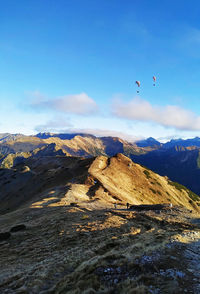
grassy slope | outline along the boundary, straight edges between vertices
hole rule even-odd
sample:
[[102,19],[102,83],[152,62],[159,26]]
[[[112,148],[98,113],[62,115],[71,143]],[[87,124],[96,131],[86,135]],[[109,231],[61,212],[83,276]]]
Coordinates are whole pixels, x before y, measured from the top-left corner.
[[[189,222],[191,218],[196,219],[198,207],[194,203],[190,203],[188,194],[170,183],[167,178],[161,177],[139,165],[133,163],[125,156],[120,154],[110,159],[103,156],[92,159],[87,159],[60,157],[28,158],[30,170],[13,171],[9,170],[1,170],[12,174],[0,175],[12,179],[11,183],[7,183],[4,187],[12,187],[9,201],[19,205],[18,209],[0,216],[1,232],[9,231],[16,224],[26,224],[26,230],[13,233],[7,241],[0,242],[1,247],[0,256],[0,292],[19,293],[79,293],[151,293],[149,289],[160,289],[161,293],[177,293],[187,288],[192,293],[195,283],[195,274],[187,270],[189,266],[183,256],[185,245],[184,234],[195,231],[199,234],[196,227]],[[154,212],[138,213],[125,210],[127,201],[134,204],[171,202],[184,205],[189,209],[194,208],[193,213],[184,208],[174,206],[172,210],[166,208],[158,214]],[[16,197],[16,189],[24,188],[22,199],[20,194]],[[170,240],[176,240],[178,245],[170,247]],[[119,203],[117,210],[113,209],[113,203]],[[12,178],[13,173],[17,173],[16,183]],[[184,279],[175,276],[184,273]],[[32,172],[30,179],[24,178]],[[169,271],[174,277],[167,276]],[[1,205],[6,200],[1,198]]]

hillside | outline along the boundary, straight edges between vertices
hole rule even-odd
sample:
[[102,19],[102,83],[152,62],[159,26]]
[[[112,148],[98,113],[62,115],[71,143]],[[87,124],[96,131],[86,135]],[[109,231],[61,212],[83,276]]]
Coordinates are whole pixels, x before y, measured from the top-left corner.
[[10,153],[23,152],[27,152],[31,151],[36,148],[42,147],[42,146],[46,145],[43,141],[43,140],[33,136],[20,136],[15,138],[11,137],[8,138],[13,138],[11,139],[4,141],[5,140],[0,141],[0,154],[4,154],[5,155]]
[[39,197],[44,197],[43,193],[48,194],[47,189],[52,188],[56,189],[57,186],[63,186],[63,191],[66,191],[65,203],[75,202],[81,199],[86,203],[91,200],[94,202],[110,206],[117,202],[120,205],[124,205],[128,202],[132,204],[174,203],[172,204],[181,205],[189,209],[199,210],[194,201],[200,199],[195,194],[183,187],[176,186],[167,177],[162,177],[143,167],[134,163],[127,157],[121,154],[117,154],[116,156],[109,158],[105,156],[100,156],[96,158],[82,159],[76,157],[54,156],[42,156],[37,154],[30,156],[23,162],[10,169],[0,169],[0,186],[3,188],[1,193],[0,200],[4,202],[1,204],[0,211],[4,211],[11,209],[32,198]]
[[[185,292],[198,294],[199,288],[199,273],[198,268],[200,260],[199,252],[200,246],[199,242],[200,232],[198,199],[190,199],[196,196],[183,187],[179,187],[174,183],[133,162],[122,154],[118,154],[110,158],[103,156],[88,159],[62,156],[31,156],[26,159],[26,165],[22,163],[10,169],[0,169],[0,179],[1,193],[0,198],[1,210],[0,221],[1,225],[0,238],[0,264],[1,268],[0,279],[0,293],[19,293],[79,293],[181,293]],[[165,204],[163,209],[137,212],[126,208],[127,201],[131,204],[143,204],[174,203],[172,208]],[[116,203],[118,208],[113,208]]]
[[186,186],[193,191],[199,195],[200,195],[200,186],[199,182],[200,176],[200,152],[199,147],[194,146],[190,147],[175,146],[168,149],[157,150],[150,152],[145,153],[147,154],[135,155],[131,154],[131,159],[136,162],[146,166],[161,175],[166,175],[172,180],[180,183]]
[[0,167],[3,168],[11,168],[16,166],[14,165],[17,165],[25,163],[27,158],[34,156],[34,157],[57,156],[65,156],[66,154],[60,148],[59,150],[58,146],[54,143],[46,145],[45,145],[39,148],[34,149],[33,151],[25,152],[20,152],[10,153],[7,155],[2,155],[0,158]]
[[4,143],[8,141],[12,141],[17,140],[24,137],[26,136],[22,134],[16,134],[4,133],[0,133],[0,143]]

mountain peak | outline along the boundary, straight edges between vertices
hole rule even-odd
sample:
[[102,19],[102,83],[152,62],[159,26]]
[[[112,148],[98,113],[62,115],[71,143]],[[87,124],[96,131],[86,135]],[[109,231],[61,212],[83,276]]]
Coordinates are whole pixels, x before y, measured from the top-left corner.
[[149,138],[142,140],[136,141],[135,144],[139,147],[156,147],[154,146],[158,147],[162,145],[161,143],[152,137],[149,137]]

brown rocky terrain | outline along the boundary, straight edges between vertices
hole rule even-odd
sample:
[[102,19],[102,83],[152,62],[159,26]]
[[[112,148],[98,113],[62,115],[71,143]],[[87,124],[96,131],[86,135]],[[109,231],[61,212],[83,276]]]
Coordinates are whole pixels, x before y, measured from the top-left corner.
[[[88,159],[62,156],[32,156],[26,159],[26,165],[21,164],[9,169],[0,169],[0,201],[1,205],[0,226],[0,293],[124,293],[199,293],[199,261],[200,237],[199,198],[189,190],[133,162],[122,154],[118,154],[110,158],[103,156]],[[158,210],[136,211],[125,208],[127,202],[137,205],[144,204],[163,204],[162,208]],[[173,203],[173,207],[169,207],[169,203]]]

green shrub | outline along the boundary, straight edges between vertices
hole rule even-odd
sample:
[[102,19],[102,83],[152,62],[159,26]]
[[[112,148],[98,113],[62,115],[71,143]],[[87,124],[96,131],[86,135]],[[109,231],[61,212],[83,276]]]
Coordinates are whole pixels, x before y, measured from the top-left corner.
[[143,172],[146,176],[149,180],[151,178],[150,173],[148,170],[144,170]]
[[184,190],[185,191],[187,192],[189,197],[194,201],[198,201],[200,200],[200,196],[199,196],[190,190],[188,189],[184,186],[176,182],[168,181],[169,184],[173,186],[180,191]]
[[176,189],[180,191],[185,190],[187,189],[182,185],[176,182],[168,181],[168,185],[169,183],[170,185],[175,187]]
[[196,194],[190,190],[188,188],[187,192],[189,197],[194,201],[199,201],[200,199],[200,197]]
[[154,189],[150,188],[151,191],[155,194],[156,194],[156,191]]

